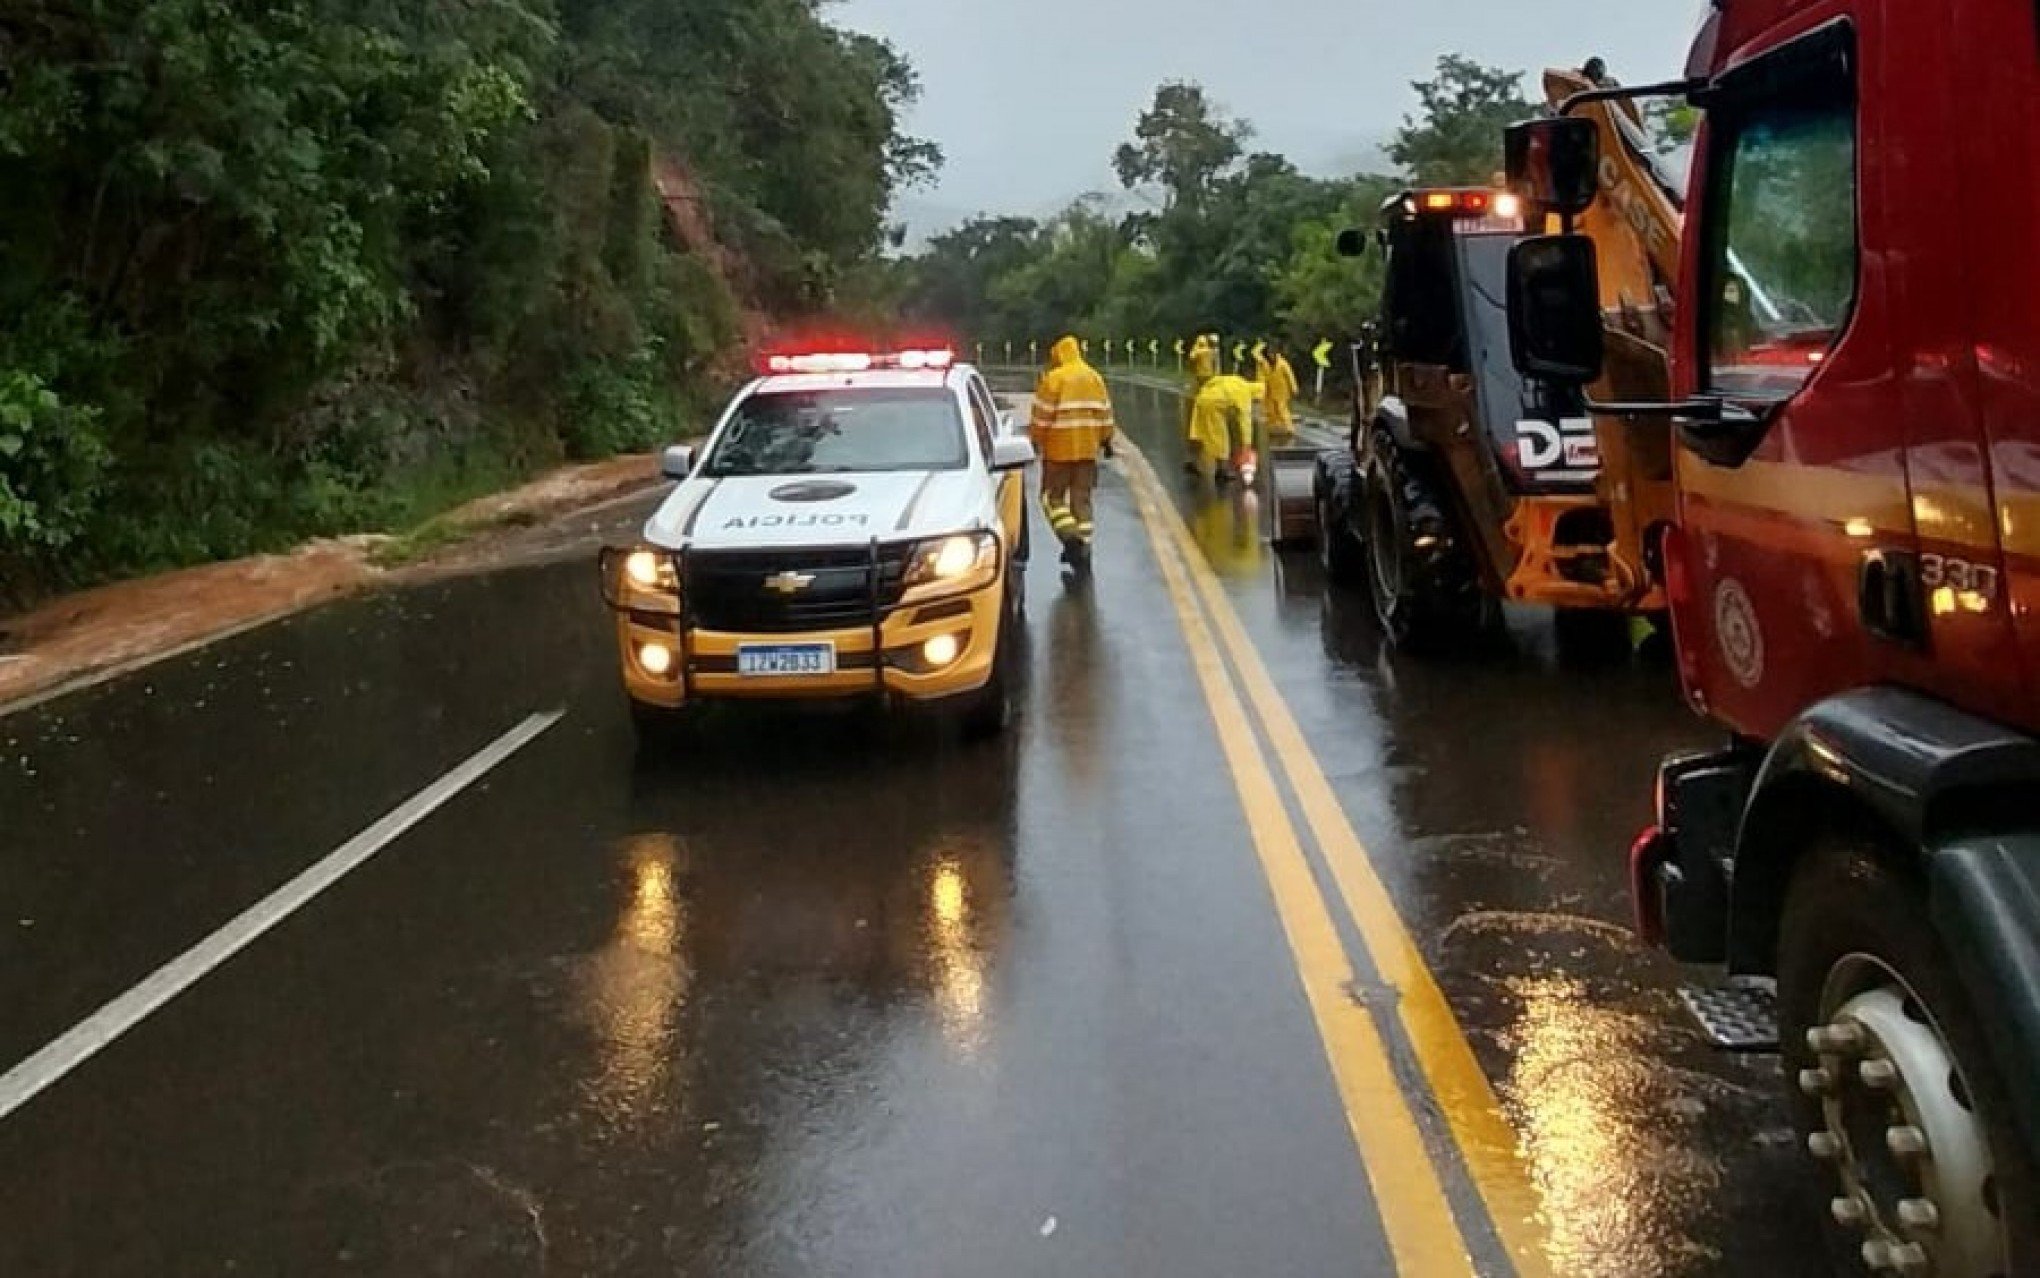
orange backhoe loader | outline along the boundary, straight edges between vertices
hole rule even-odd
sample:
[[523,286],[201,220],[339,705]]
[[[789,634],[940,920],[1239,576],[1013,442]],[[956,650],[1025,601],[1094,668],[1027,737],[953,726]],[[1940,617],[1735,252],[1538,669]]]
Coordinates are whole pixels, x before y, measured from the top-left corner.
[[[1599,134],[1598,197],[1573,227],[1596,243],[1607,356],[1602,378],[1588,389],[1596,402],[1658,402],[1669,396],[1669,344],[1682,222],[1683,180],[1656,154],[1633,102],[1603,101],[1581,106],[1574,114],[1593,121]],[[1602,464],[1597,490],[1610,524],[1607,547],[1608,583],[1630,610],[1653,613],[1664,609],[1658,540],[1674,518],[1671,433],[1663,419],[1600,414],[1593,419]],[[1546,70],[1543,81],[1548,102],[1555,110],[1576,93],[1614,85],[1598,58],[1579,70]],[[1522,528],[1514,538],[1525,546],[1548,545],[1551,539]]]

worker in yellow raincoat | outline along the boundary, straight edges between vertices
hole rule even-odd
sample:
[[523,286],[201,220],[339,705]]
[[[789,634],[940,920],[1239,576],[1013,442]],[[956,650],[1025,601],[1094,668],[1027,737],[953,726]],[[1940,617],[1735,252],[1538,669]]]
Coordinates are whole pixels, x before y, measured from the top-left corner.
[[1195,437],[1192,433],[1192,408],[1196,395],[1217,372],[1218,351],[1214,340],[1208,335],[1200,333],[1194,339],[1188,357],[1188,368],[1191,378],[1191,390],[1185,397],[1181,423],[1186,439],[1194,449]]
[[1077,338],[1064,336],[1052,348],[1050,366],[1036,385],[1029,430],[1042,462],[1041,497],[1044,511],[1063,548],[1062,561],[1080,573],[1088,570],[1095,527],[1093,499],[1100,455],[1108,455],[1117,425],[1104,379],[1083,359]]
[[1209,380],[1193,399],[1191,418],[1192,468],[1204,477],[1218,479],[1236,473],[1249,481],[1258,461],[1254,408],[1263,399],[1264,389],[1260,384],[1232,374],[1221,374]]
[[1262,380],[1266,388],[1265,409],[1267,430],[1272,439],[1285,439],[1295,434],[1295,424],[1291,406],[1300,387],[1293,366],[1279,349],[1273,349],[1265,362],[1266,366]]

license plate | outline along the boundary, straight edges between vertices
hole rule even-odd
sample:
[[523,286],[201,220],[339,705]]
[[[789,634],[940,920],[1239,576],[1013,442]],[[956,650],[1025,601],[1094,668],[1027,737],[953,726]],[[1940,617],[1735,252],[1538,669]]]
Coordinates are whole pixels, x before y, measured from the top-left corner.
[[779,677],[825,675],[835,673],[836,656],[834,644],[741,645],[738,651],[738,674],[743,677]]

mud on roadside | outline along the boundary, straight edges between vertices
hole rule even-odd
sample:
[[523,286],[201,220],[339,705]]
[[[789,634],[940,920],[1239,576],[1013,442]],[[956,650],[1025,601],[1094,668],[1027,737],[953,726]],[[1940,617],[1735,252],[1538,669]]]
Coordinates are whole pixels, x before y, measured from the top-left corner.
[[287,553],[250,557],[124,581],[56,598],[20,615],[0,618],[0,715],[371,587],[480,571],[550,552],[562,553],[603,529],[581,517],[653,492],[660,483],[657,455],[639,454],[562,468],[521,487],[479,499],[437,518],[406,536],[363,535],[317,540]]

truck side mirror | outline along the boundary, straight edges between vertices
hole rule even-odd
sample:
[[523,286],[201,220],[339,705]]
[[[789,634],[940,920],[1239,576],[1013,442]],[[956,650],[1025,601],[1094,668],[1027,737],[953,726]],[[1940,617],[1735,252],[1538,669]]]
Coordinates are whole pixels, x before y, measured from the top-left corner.
[[1509,127],[1505,133],[1506,170],[1511,188],[1528,200],[1566,217],[1584,213],[1598,195],[1599,133],[1593,121],[1585,117],[1563,116],[1532,119]]
[[1031,439],[1025,435],[1005,435],[995,438],[988,468],[995,473],[1022,470],[1037,461],[1037,452]]
[[1564,385],[1584,385],[1600,377],[1604,358],[1604,334],[1600,309],[1597,261],[1593,240],[1576,234],[1526,238],[1513,245],[1508,260],[1508,312],[1512,359],[1518,373]]
[[660,467],[663,478],[685,481],[693,471],[695,459],[695,450],[691,446],[677,445],[666,448],[662,453]]
[[1356,258],[1364,257],[1367,251],[1368,238],[1365,232],[1356,228],[1348,228],[1340,232],[1336,241],[1336,251],[1341,257]]

